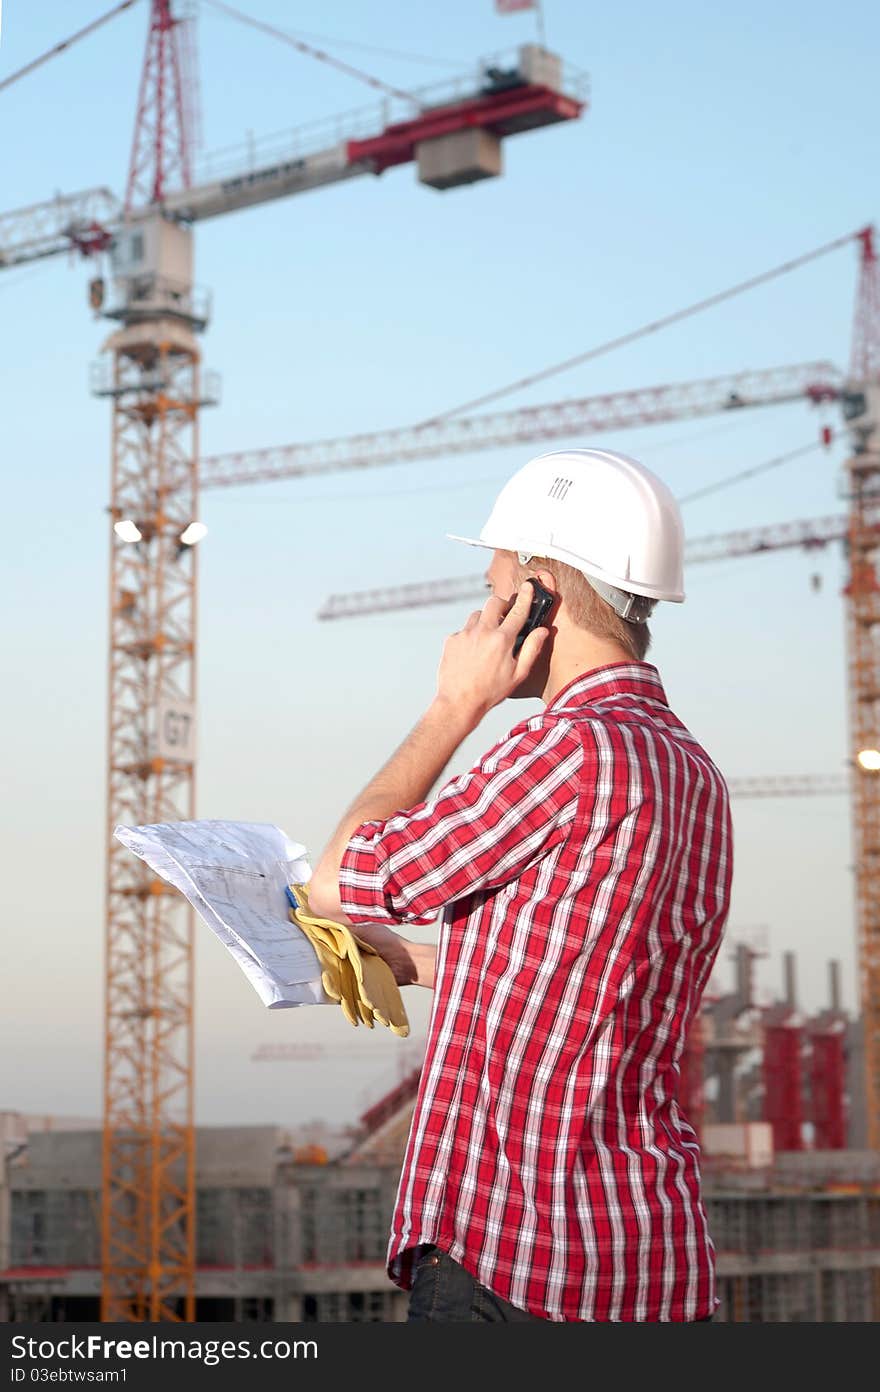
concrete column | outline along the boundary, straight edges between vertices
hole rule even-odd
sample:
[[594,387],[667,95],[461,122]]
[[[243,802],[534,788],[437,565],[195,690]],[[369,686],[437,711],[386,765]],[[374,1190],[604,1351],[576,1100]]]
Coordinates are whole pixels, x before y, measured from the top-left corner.
[[717,1112],[719,1123],[731,1123],[736,1121],[736,1100],[735,1077],[736,1057],[733,1051],[720,1050],[717,1055],[717,1069],[718,1087]]

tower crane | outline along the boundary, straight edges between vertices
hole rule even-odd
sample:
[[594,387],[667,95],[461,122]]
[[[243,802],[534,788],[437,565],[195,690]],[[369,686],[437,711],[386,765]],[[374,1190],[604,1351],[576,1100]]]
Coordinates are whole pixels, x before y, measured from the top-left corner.
[[96,274],[88,287],[91,307],[118,324],[104,346],[105,360],[93,371],[92,390],[112,404],[110,623],[101,1319],[110,1321],[194,1319],[193,928],[191,915],[168,888],[112,841],[113,826],[191,818],[195,808],[196,611],[200,481],[198,430],[200,411],[217,400],[216,379],[203,371],[199,335],[209,323],[210,301],[193,283],[193,227],[198,221],[411,163],[421,183],[441,191],[500,175],[506,138],[579,118],[588,104],[585,78],[564,71],[560,58],[534,43],[443,86],[409,94],[386,88],[384,108],[294,133],[265,151],[254,147],[229,155],[202,181],[193,175],[191,129],[194,93],[187,79],[187,29],[178,0],[151,0],[132,152],[124,200],[102,185],[0,215],[0,270],[74,251],[92,259],[109,252],[112,285]]

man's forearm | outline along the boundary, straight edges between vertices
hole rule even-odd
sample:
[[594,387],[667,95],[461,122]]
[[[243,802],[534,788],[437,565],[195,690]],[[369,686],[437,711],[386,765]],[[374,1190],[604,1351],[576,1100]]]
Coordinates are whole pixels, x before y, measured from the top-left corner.
[[344,815],[314,871],[310,889],[310,902],[320,915],[348,922],[341,909],[338,881],[340,866],[345,849],[354,831],[365,821],[386,819],[396,812],[407,809],[423,801],[464,739],[476,728],[483,713],[464,711],[439,698],[434,700],[424,715],[394,754],[354,801]]

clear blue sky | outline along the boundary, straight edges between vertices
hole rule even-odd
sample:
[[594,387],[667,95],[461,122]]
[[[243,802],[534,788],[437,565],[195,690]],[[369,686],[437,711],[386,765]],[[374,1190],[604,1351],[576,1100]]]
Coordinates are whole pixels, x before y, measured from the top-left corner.
[[[727,10],[698,3],[595,5],[546,0],[547,43],[592,77],[592,105],[582,121],[507,142],[504,178],[442,195],[417,185],[411,167],[223,218],[197,228],[197,277],[215,296],[204,356],[223,375],[223,403],[203,418],[205,452],[303,440],[413,422],[672,310],[877,218],[875,77],[879,9],[867,3],[744,2]],[[4,1005],[0,1022],[0,1107],[98,1114],[100,1083],[109,406],[88,396],[88,369],[108,331],[86,308],[87,267],[58,260],[0,276],[3,496],[2,718],[7,747],[3,826]],[[347,477],[205,494],[200,633],[199,815],[275,821],[317,854],[348,800],[410,728],[429,699],[443,638],[463,617],[449,607],[324,626],[312,618],[327,592],[473,572],[475,556],[443,538],[479,526],[501,481],[529,452],[511,450]],[[808,557],[785,554],[691,569],[688,602],[657,616],[654,654],[673,705],[730,776],[841,771],[848,756],[840,548]],[[824,1004],[826,959],[843,959],[847,1004],[854,1003],[849,807],[831,798],[736,805],[736,885],[729,936],[762,935],[771,954],[760,970],[765,990],[782,986],[781,951],[796,948],[805,1005]],[[1,95],[4,210],[99,183],[123,191],[147,17],[144,3]],[[857,256],[846,249],[761,291],[512,399],[512,405],[821,358],[847,364]],[[350,1117],[397,1057],[383,1030],[363,1041],[376,1063],[319,1074],[249,1063],[256,1043],[294,1038],[348,1043],[347,1025],[328,1011],[267,1013],[221,948],[199,929],[197,1113],[204,1122]],[[534,35],[533,15],[497,16],[490,0],[451,0],[438,4],[241,0],[243,9],[277,24],[412,55],[404,58],[339,47],[339,55],[403,87],[438,80]],[[371,91],[202,6],[199,47],[206,151],[370,103]],[[797,405],[601,438],[641,457],[681,493],[814,439],[822,418]],[[842,444],[685,509],[689,535],[839,512]],[[5,2],[0,77],[101,13],[100,0]],[[525,712],[522,706],[496,710],[456,761],[461,767]],[[415,1031],[426,1021],[428,993],[406,994]]]

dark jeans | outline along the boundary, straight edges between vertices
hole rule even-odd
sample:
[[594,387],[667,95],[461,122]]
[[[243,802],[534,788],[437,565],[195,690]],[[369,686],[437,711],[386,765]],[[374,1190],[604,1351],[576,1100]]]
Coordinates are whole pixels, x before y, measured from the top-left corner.
[[[431,1245],[424,1248],[417,1265],[409,1303],[408,1322],[547,1322],[511,1304],[478,1282],[465,1268],[436,1246]],[[710,1315],[696,1322],[709,1322],[714,1318]]]
[[482,1285],[463,1267],[442,1250],[433,1245],[424,1249],[417,1266],[409,1303],[408,1322],[495,1322],[532,1321],[540,1318],[514,1306]]

